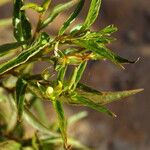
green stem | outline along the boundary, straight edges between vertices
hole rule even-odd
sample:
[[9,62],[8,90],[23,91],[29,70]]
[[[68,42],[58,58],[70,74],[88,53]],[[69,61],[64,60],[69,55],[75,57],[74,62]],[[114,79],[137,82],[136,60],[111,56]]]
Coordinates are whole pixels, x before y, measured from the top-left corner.
[[67,150],[68,145],[67,142],[67,123],[65,118],[64,111],[62,105],[63,104],[59,101],[58,100],[54,100],[53,103],[53,105],[57,114],[58,122],[59,122],[59,126],[62,137],[64,144],[64,148]]

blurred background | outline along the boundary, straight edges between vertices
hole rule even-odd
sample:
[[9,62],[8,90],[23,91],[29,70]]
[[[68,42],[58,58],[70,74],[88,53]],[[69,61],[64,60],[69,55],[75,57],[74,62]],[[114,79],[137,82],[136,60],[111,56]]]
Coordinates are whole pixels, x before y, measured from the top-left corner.
[[[113,119],[97,112],[86,108],[80,107],[65,106],[67,116],[78,112],[84,110],[88,111],[88,116],[73,126],[72,127],[69,132],[83,143],[96,150],[150,150],[150,84],[150,22],[150,0],[128,0],[124,1],[118,0],[103,0],[99,17],[93,27],[93,30],[98,30],[108,25],[113,24],[117,26],[119,30],[115,35],[118,40],[109,46],[112,50],[125,57],[131,60],[134,60],[140,57],[140,61],[135,64],[125,66],[125,71],[118,68],[109,62],[90,62],[86,70],[82,79],[82,82],[98,90],[107,91],[123,90],[141,88],[145,88],[144,92],[141,93],[119,102],[116,102],[108,106],[112,110],[119,116],[115,119]],[[67,11],[58,17],[55,22],[50,25],[46,30],[50,34],[54,35],[57,34],[58,29],[70,13],[70,11]],[[11,26],[5,27],[0,26],[0,44],[13,41],[13,32]],[[12,13],[12,4],[9,3],[0,8],[0,19],[4,18],[11,17]],[[87,13],[90,0],[86,0],[84,8],[79,17],[75,23],[80,23],[84,20]],[[37,21],[37,14],[32,11],[28,11],[29,17],[34,27]],[[65,0],[52,0],[52,6],[58,3],[67,1]],[[51,105],[47,102],[45,102],[47,109],[51,111]],[[38,70],[42,67],[38,65],[34,71]],[[33,2],[41,2],[35,0]],[[54,114],[50,114],[53,118]]]

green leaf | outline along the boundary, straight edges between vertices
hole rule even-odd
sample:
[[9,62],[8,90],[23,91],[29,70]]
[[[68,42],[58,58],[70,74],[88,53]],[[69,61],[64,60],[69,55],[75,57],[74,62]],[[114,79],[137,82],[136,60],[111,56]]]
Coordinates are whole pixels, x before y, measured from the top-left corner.
[[77,68],[76,66],[72,74],[71,79],[70,79],[68,88],[70,91],[75,89],[76,87],[76,86],[80,80],[82,76],[84,71],[87,64],[87,61],[84,61],[81,63],[80,64]]
[[10,51],[16,49],[21,46],[22,46],[27,42],[12,42],[14,43],[9,43],[1,45],[0,46],[0,56],[2,56],[9,52]]
[[77,88],[77,90],[82,91],[89,93],[97,94],[101,94],[101,92],[86,85],[82,83],[78,83]]
[[80,0],[77,6],[74,11],[70,16],[64,23],[62,27],[60,28],[59,35],[63,35],[66,30],[69,26],[75,19],[79,14],[82,9],[84,5],[85,0]]
[[129,90],[125,91],[109,92],[100,92],[89,87],[83,84],[79,83],[76,90],[79,94],[87,98],[92,99],[90,100],[97,104],[104,105],[111,103],[115,101],[117,101],[121,99],[125,98],[138,93],[142,91],[143,91],[143,89]]
[[37,98],[41,99],[45,99],[45,96],[47,95],[43,95],[43,92],[41,91],[36,83],[29,81],[28,82],[28,87],[27,87],[31,92],[31,93],[37,97]]
[[71,29],[71,31],[70,32],[72,36],[73,34],[73,36],[81,30],[82,26],[81,24],[77,24],[76,26]]
[[89,99],[77,93],[74,93],[71,97],[72,100],[83,105],[93,109],[97,111],[101,112],[113,117],[117,117],[116,116],[113,112],[110,111],[106,108],[101,105],[95,103]]
[[78,67],[75,67],[72,74],[69,82],[69,85],[68,88],[70,92],[75,83],[77,75],[78,69]]
[[16,85],[16,101],[18,112],[18,116],[19,122],[21,120],[24,109],[24,105],[25,95],[27,84],[27,82],[21,77],[20,77],[17,82]]
[[97,32],[91,32],[87,34],[86,35],[83,39],[86,40],[92,40],[98,43],[99,44],[109,44],[116,39],[111,37],[105,36],[104,37],[101,33]]
[[21,144],[20,144],[15,141],[11,140],[6,140],[8,141],[0,142],[0,149],[3,150],[20,150],[21,148]]
[[83,61],[78,67],[78,69],[75,81],[74,88],[73,89],[77,88],[76,87],[76,86],[80,80],[87,65],[87,61]]
[[65,117],[63,108],[61,102],[60,102],[57,100],[53,100],[52,103],[53,101],[53,105],[57,114],[59,125],[59,126],[61,133],[64,143],[64,145],[67,145],[67,126],[66,122],[67,124]]
[[118,30],[117,27],[114,26],[114,25],[110,25],[106,27],[99,32],[100,33],[103,35],[105,35],[110,36],[110,35]]
[[42,2],[42,6],[44,10],[45,13],[47,11],[49,6],[51,2],[51,0],[44,0],[43,4]]
[[13,17],[14,35],[14,37],[15,37],[17,41],[25,41],[30,39],[31,37],[31,26],[25,14],[25,11],[20,9],[23,7],[23,0],[14,0],[14,4]]
[[41,25],[40,29],[42,29],[48,25],[50,23],[62,12],[74,6],[78,1],[79,0],[73,0],[69,1],[70,2],[60,4],[55,7],[54,8],[51,12],[48,17]]
[[101,56],[106,59],[107,59],[120,66],[123,67],[121,64],[128,63],[134,63],[137,61],[130,61],[119,56],[118,56],[103,45],[101,45],[92,40],[80,40],[82,39],[78,40],[72,41],[79,46],[86,48],[88,50],[92,51],[97,54]]
[[82,30],[85,30],[90,28],[90,27],[95,21],[98,16],[101,4],[101,0],[92,0],[91,2],[89,11],[86,19],[82,27]]
[[21,9],[21,10],[32,9],[35,11],[40,13],[44,11],[44,8],[35,3],[29,3],[27,4],[22,6]]
[[12,18],[9,18],[5,19],[0,19],[0,26],[4,26],[4,27],[8,26],[12,24]]
[[5,63],[0,65],[0,75],[20,65],[25,63],[26,62],[31,58],[41,51],[43,49],[48,46],[49,46],[48,39],[46,39],[44,33],[38,38],[41,38],[39,43],[38,43],[26,50],[21,52],[18,56]]
[[57,136],[59,135],[55,133],[50,131],[50,129],[49,129],[35,117],[29,110],[25,108],[23,115],[26,121],[32,126],[36,129],[40,131],[41,132],[45,133],[51,136]]
[[40,51],[42,51],[40,50],[44,48],[42,46],[42,48],[39,46],[35,46],[37,47],[30,48],[26,51],[24,51],[19,55],[11,60],[1,65],[0,66],[0,74],[2,74],[20,65],[24,63],[30,59],[30,58],[34,56]]
[[63,82],[64,81],[65,73],[66,75],[67,65],[64,65],[58,72],[58,75],[57,80]]
[[46,90],[46,88],[38,82],[37,81],[37,85],[42,94],[45,94]]
[[77,50],[79,49],[73,48],[68,48],[64,50],[61,52],[65,55],[73,54],[79,51]]

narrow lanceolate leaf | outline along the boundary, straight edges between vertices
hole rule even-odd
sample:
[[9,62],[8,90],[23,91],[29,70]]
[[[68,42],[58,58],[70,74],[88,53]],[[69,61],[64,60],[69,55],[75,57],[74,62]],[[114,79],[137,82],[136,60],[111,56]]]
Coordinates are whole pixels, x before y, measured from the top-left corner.
[[87,64],[87,61],[82,62],[77,68],[76,66],[71,76],[68,88],[69,90],[73,90],[77,87],[76,86],[80,80],[82,76],[84,71]]
[[53,105],[57,114],[59,125],[62,136],[64,143],[64,145],[67,145],[67,130],[66,121],[63,108],[61,102],[57,101],[59,100],[54,100],[53,103]]
[[24,107],[25,93],[27,85],[27,83],[24,79],[20,77],[17,82],[16,85],[16,101],[18,112],[18,119],[20,120],[22,116],[24,109]]
[[54,8],[51,12],[48,17],[41,25],[40,29],[42,29],[48,25],[50,23],[62,12],[74,6],[78,1],[79,0],[73,0],[69,1],[70,2],[60,4],[55,7]]
[[101,0],[92,0],[91,2],[89,11],[86,19],[82,27],[82,30],[86,30],[87,29],[93,24],[98,16],[101,4]]
[[29,110],[25,108],[23,115],[26,121],[33,127],[41,132],[48,134],[52,136],[57,136],[59,135],[55,133],[50,131],[47,127],[36,118]]
[[68,89],[71,90],[73,87],[75,83],[77,75],[78,69],[79,68],[75,67],[72,73],[69,83]]
[[78,67],[77,73],[75,81],[74,88],[73,89],[77,88],[76,87],[76,86],[80,80],[82,76],[87,65],[87,61],[85,61],[81,63]]
[[121,63],[122,64],[127,63],[134,63],[137,61],[130,61],[119,56],[114,53],[107,48],[103,45],[101,45],[92,40],[77,40],[73,41],[73,42],[78,45],[87,49],[88,50],[90,50],[102,57],[111,61],[116,64],[120,65],[122,67]]
[[20,9],[22,8],[20,7],[23,7],[23,0],[14,0],[14,4],[13,17],[14,34],[14,35],[17,41],[25,41],[30,39],[31,37],[31,26],[25,14],[25,11]]
[[28,49],[30,50],[24,51],[19,55],[11,60],[1,65],[0,66],[0,75],[18,66],[24,63],[39,52],[41,49],[44,49],[42,48],[41,48],[38,46],[36,47]]
[[101,33],[99,34],[110,36],[110,35],[118,30],[118,28],[113,25],[110,25],[106,27],[99,32],[97,33]]
[[38,53],[43,49],[49,45],[48,40],[49,39],[44,39],[44,33],[43,35],[42,33],[40,42],[36,44],[32,47],[25,51],[23,51],[16,57],[5,63],[0,65],[0,75],[20,65],[25,63],[26,62],[32,57],[36,55]]
[[69,66],[65,65],[58,71],[58,75],[57,80],[63,82],[64,80],[64,79],[67,69],[67,67]]
[[44,11],[44,8],[35,3],[29,3],[27,4],[22,6],[21,9],[21,10],[32,9],[35,11],[36,11],[40,13]]
[[10,51],[18,48],[18,47],[22,46],[27,42],[12,42],[14,43],[9,43],[1,45],[0,46],[0,56],[2,56]]
[[76,89],[79,94],[85,97],[90,99],[92,101],[97,104],[104,105],[111,103],[115,101],[117,101],[121,99],[125,98],[138,93],[142,91],[143,91],[143,89],[129,90],[125,91],[109,92],[100,92],[89,87],[85,85],[80,83],[79,85],[78,83],[77,89]]
[[106,108],[100,105],[95,103],[88,98],[85,97],[77,93],[72,96],[71,97],[72,100],[83,105],[93,109],[97,111],[101,112],[113,117],[117,117],[116,116],[113,112],[110,111]]
[[87,40],[92,40],[100,44],[109,44],[114,40],[116,39],[107,35],[109,34],[105,35],[104,35],[100,32],[90,32],[88,33],[87,33],[85,37],[82,39]]
[[44,0],[43,4],[42,2],[42,6],[44,10],[45,13],[47,11],[51,2],[51,0]]
[[69,26],[75,19],[79,14],[83,7],[85,0],[80,0],[77,6],[74,11],[70,16],[64,23],[59,32],[59,35],[63,35],[66,30]]

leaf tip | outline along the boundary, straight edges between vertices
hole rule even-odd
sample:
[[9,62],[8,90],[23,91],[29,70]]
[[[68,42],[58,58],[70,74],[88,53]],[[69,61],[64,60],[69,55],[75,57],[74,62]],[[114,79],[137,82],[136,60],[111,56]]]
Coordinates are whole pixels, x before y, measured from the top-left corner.
[[112,117],[117,118],[117,115],[114,113],[112,113]]
[[135,61],[136,64],[140,59],[140,57],[138,57]]
[[144,91],[144,88],[140,88],[142,89],[138,89],[134,90],[136,94],[137,93]]

